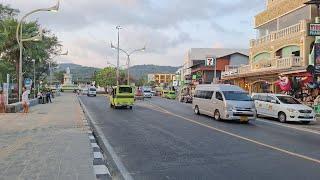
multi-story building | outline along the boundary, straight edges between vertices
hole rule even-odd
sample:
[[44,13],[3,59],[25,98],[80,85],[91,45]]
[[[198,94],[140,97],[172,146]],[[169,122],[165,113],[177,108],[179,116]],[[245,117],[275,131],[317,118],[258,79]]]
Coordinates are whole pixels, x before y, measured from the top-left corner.
[[207,84],[213,82],[215,70],[215,66],[206,66],[206,59],[211,57],[215,57],[217,65],[216,66],[216,79],[220,79],[222,71],[225,71],[225,66],[229,65],[234,66],[239,66],[243,64],[248,64],[249,59],[248,56],[248,50],[244,49],[235,49],[213,48],[193,48],[188,51],[184,64],[183,69],[185,81],[187,83],[194,84],[203,83]]
[[308,36],[308,24],[314,19],[317,11],[315,7],[304,5],[309,0],[267,0],[266,5],[266,10],[256,15],[254,19],[255,28],[257,31],[257,38],[250,41],[250,54],[249,52],[250,62],[248,65],[237,67],[226,67],[226,71],[223,75],[223,79],[230,81],[246,89],[251,92],[260,92],[267,91],[278,92],[279,90],[274,84],[278,79],[279,75],[295,76],[306,71],[306,68],[309,64],[309,55],[312,50],[314,42],[314,37]]
[[155,83],[159,85],[160,84],[169,84],[173,82],[175,75],[175,74],[162,73],[159,73],[155,74],[148,74],[148,82],[154,81]]

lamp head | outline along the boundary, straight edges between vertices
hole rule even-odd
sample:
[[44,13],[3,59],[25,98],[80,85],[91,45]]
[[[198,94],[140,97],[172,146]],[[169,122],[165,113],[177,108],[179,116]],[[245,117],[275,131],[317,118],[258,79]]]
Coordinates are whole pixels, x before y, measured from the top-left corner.
[[58,0],[56,5],[50,8],[48,8],[48,11],[57,12],[59,10],[60,6],[60,1]]
[[35,59],[32,59],[32,62],[35,63]]

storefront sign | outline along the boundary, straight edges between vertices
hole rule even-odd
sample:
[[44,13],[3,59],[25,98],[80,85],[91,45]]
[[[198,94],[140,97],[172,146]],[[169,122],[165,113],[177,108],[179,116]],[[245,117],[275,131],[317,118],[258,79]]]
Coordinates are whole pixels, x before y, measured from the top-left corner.
[[308,32],[309,36],[320,36],[320,24],[316,23],[310,23],[309,26]]
[[216,58],[214,57],[207,57],[206,60],[206,66],[215,66],[216,60]]
[[320,75],[320,43],[315,43],[314,46],[315,49],[314,54],[314,71],[315,75]]

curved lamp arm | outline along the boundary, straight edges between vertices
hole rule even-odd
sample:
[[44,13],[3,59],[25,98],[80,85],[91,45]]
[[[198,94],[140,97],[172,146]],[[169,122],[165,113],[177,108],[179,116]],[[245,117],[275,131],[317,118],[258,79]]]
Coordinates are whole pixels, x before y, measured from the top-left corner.
[[[16,38],[19,45],[22,41],[22,22],[30,15],[34,13],[44,11],[48,11],[57,12],[59,9],[60,5],[60,1],[58,0],[58,1],[56,5],[49,8],[42,8],[34,10],[28,13],[24,16],[23,16],[19,22],[19,24],[17,25],[16,34]],[[19,39],[19,29],[20,31],[20,36],[21,36]],[[32,39],[31,37],[30,39]]]

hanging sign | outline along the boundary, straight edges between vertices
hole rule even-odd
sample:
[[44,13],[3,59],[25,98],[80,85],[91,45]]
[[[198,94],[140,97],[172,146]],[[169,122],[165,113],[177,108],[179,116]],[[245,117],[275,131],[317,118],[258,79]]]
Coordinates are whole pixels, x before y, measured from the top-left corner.
[[320,36],[320,23],[310,23],[309,26],[308,31],[308,35],[311,36]]

